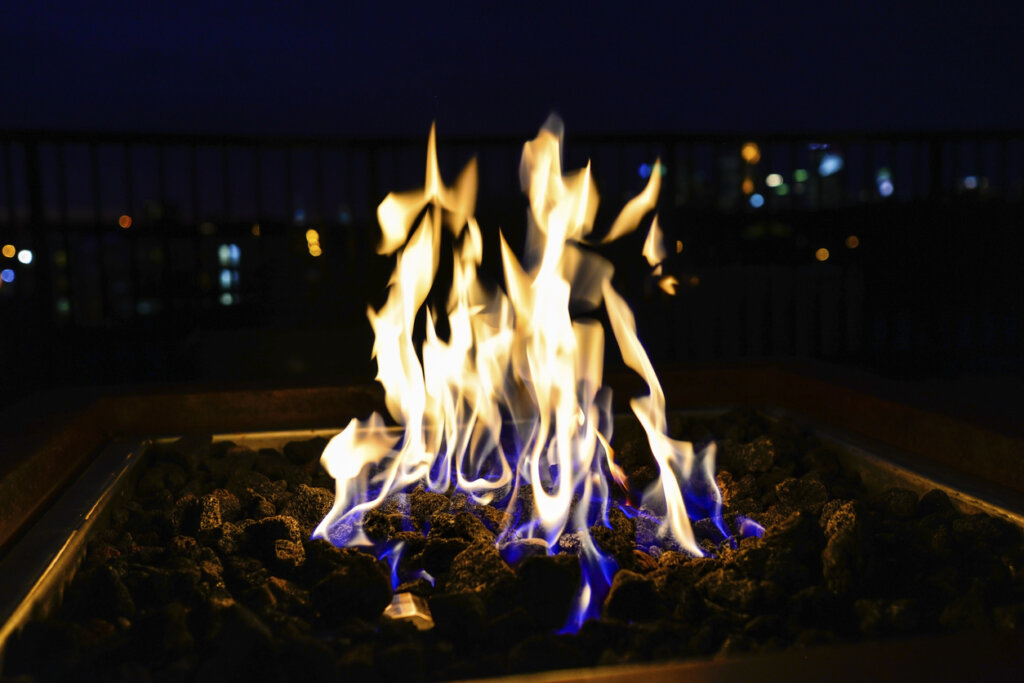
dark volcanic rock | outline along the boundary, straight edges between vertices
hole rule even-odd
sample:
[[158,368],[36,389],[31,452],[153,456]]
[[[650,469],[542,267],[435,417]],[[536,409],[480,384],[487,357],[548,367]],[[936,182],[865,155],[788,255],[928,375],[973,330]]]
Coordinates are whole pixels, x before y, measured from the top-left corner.
[[613,557],[620,568],[633,568],[635,559],[633,554],[636,546],[636,527],[632,519],[628,518],[621,510],[616,507],[609,511],[610,528],[600,524],[591,527],[590,532],[598,548],[602,553]]
[[372,619],[378,617],[391,601],[392,591],[388,571],[371,556],[356,550],[344,549],[339,552],[338,564],[312,587],[311,597],[321,622],[328,625],[338,624],[349,617]]
[[611,587],[604,603],[603,611],[606,616],[629,622],[634,621],[651,621],[662,614],[663,604],[657,593],[655,582],[647,577],[628,570],[621,570],[616,573]]
[[578,558],[565,554],[552,556],[543,555],[530,557],[523,561],[518,570],[519,580],[516,603],[524,608],[539,628],[548,630],[557,628],[565,624],[580,587],[581,581],[581,570]]
[[304,536],[308,536],[325,517],[332,508],[334,501],[334,495],[331,491],[302,484],[297,487],[294,495],[281,508],[280,513],[296,519]]
[[515,575],[492,545],[474,545],[459,553],[452,561],[444,586],[448,592],[467,592],[490,593],[505,587],[514,581]]
[[[869,638],[884,638],[957,631],[1019,630],[1024,622],[1024,549],[1019,528],[995,517],[960,514],[946,494],[934,490],[921,498],[900,488],[868,494],[856,474],[845,472],[831,446],[789,424],[746,411],[715,418],[670,417],[672,437],[702,443],[718,439],[724,524],[735,534],[746,516],[765,528],[761,538],[751,523],[739,537],[723,539],[709,519],[691,522],[704,557],[692,557],[658,532],[662,520],[642,506],[632,519],[612,504],[609,528],[597,523],[587,534],[565,529],[549,557],[545,540],[519,538],[515,528],[533,518],[533,489],[523,484],[516,499],[493,506],[476,504],[464,493],[397,492],[364,516],[364,533],[377,544],[370,550],[339,549],[309,535],[332,506],[334,483],[317,462],[326,440],[318,439],[257,452],[207,437],[154,448],[133,496],[112,510],[110,528],[96,534],[58,613],[47,622],[32,622],[8,643],[4,676],[30,675],[24,681],[105,680],[173,681],[278,680],[438,680],[502,675],[533,670],[777,650]],[[582,585],[581,560],[590,540],[619,566],[606,595],[594,597],[604,616],[587,622],[577,635],[555,635],[567,622]],[[634,421],[616,432],[616,460],[628,474],[632,501],[658,473],[644,433]],[[392,596],[392,582],[427,601],[436,627],[423,633],[411,622],[382,615]],[[351,518],[331,528],[332,538],[346,538],[356,531]]]

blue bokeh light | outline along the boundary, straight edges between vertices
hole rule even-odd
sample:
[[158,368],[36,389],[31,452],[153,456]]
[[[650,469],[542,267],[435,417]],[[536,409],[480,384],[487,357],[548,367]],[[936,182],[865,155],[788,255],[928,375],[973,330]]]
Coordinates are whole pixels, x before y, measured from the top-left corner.
[[839,154],[833,153],[828,153],[823,156],[819,165],[819,174],[823,177],[827,177],[841,171],[844,165],[843,159]]
[[754,193],[749,199],[751,207],[755,208],[759,208],[763,206],[765,202],[764,197],[759,193]]
[[649,178],[652,172],[652,167],[649,163],[644,163],[639,166],[638,171],[640,177],[645,179]]
[[6,283],[12,283],[15,279],[15,272],[11,269],[4,269],[0,274],[0,280]]

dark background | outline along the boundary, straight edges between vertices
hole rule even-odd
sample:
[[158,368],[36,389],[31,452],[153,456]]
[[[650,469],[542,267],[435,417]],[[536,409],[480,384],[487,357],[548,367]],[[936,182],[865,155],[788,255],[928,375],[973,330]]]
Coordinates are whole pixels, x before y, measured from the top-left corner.
[[[1024,79],[1019,2],[699,3],[509,3],[487,8],[478,3],[256,3],[23,3],[0,11],[0,127],[4,156],[0,242],[31,246],[37,259],[1,290],[4,405],[40,388],[158,382],[337,382],[370,379],[374,373],[364,303],[377,297],[391,264],[375,255],[373,208],[388,191],[417,185],[429,123],[437,120],[446,179],[475,153],[485,180],[478,212],[485,227],[521,225],[523,206],[515,191],[517,148],[553,110],[566,120],[569,167],[593,155],[605,219],[644,184],[637,167],[659,155],[670,161],[659,210],[669,237],[688,246],[668,267],[691,286],[670,302],[651,291],[638,259],[616,264],[652,354],[659,362],[781,358],[816,358],[908,382],[987,412],[1015,414],[1020,402],[1024,331],[1019,270],[1024,192]],[[845,155],[846,169],[830,180],[813,178],[801,197],[777,198],[764,187],[766,173],[815,167],[830,149]],[[243,255],[235,306],[219,306],[217,249],[224,244],[240,244]],[[756,212],[736,188],[747,174],[769,202]],[[325,256],[311,260],[303,236],[310,227],[320,230]],[[764,156],[759,165],[743,166],[738,151],[756,139]],[[875,172],[891,168],[897,192],[880,197]],[[257,198],[237,189],[254,173]],[[122,213],[135,217],[130,232],[116,227]],[[823,245],[833,254],[826,264],[812,256]],[[843,248],[849,235],[859,235],[861,248]],[[622,252],[639,251],[640,234]],[[159,249],[158,267],[145,259]]]
[[876,130],[1016,127],[1024,113],[1020,2],[1003,2],[709,3],[345,3],[315,0],[297,3],[259,1],[214,3],[54,2],[5,3],[0,30],[1,127],[339,135],[421,135],[434,118],[448,134],[531,133],[553,108],[578,132],[679,131]]

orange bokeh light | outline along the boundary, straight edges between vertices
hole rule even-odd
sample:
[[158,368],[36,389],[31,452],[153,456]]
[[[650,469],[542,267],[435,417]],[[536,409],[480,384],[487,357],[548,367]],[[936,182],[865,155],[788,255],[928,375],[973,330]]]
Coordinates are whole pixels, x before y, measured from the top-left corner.
[[132,218],[128,215],[121,215],[118,220],[118,223],[121,228],[126,229],[130,228],[132,224]]
[[829,250],[826,248],[819,248],[815,253],[815,257],[818,261],[823,262],[827,260],[830,256]]
[[12,244],[7,244],[2,247],[2,255],[7,258],[13,258],[16,253],[16,247]]
[[745,161],[750,164],[756,164],[760,161],[761,153],[758,145],[753,142],[747,142],[741,149],[741,155],[744,160]]

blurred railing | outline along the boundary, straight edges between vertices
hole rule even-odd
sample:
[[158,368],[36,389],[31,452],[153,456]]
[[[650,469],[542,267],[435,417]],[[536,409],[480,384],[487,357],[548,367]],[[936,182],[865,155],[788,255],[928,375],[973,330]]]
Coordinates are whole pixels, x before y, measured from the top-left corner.
[[[665,164],[659,211],[669,244],[681,249],[667,266],[682,282],[680,295],[671,301],[651,291],[639,258],[616,260],[643,323],[650,320],[652,354],[663,360],[769,355],[803,355],[904,366],[941,354],[968,360],[983,354],[1007,357],[1022,339],[1017,277],[996,275],[1017,268],[1024,192],[1024,131],[931,133],[718,135],[568,135],[565,168],[578,168],[589,159],[603,199],[597,225],[607,225],[623,202],[643,187],[657,157]],[[386,193],[422,184],[425,139],[361,139],[0,131],[0,243],[15,247],[11,258],[1,257],[0,313],[40,339],[71,335],[75,340],[160,337],[168,348],[136,361],[137,373],[166,364],[188,330],[350,325],[386,282],[387,260],[375,256],[375,208]],[[479,158],[480,178],[477,213],[482,225],[516,236],[525,220],[517,169],[523,137],[453,138],[442,133],[438,147],[443,175],[450,182],[470,157]],[[306,234],[315,229],[321,255],[313,256]],[[639,250],[640,234],[621,248]],[[7,357],[32,350],[19,345]]]

